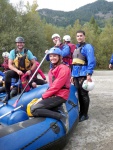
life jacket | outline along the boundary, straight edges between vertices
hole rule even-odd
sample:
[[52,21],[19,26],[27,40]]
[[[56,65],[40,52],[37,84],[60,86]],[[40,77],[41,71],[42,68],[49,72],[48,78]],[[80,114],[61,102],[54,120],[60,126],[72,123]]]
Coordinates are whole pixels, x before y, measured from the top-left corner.
[[81,54],[81,50],[82,48],[85,44],[86,43],[83,44],[79,47],[76,49],[75,50],[73,54],[73,59],[72,64],[77,65],[85,65],[87,63],[86,58],[85,56]]
[[[63,62],[67,62],[69,65],[70,67],[72,65],[73,55],[74,50],[76,49],[76,45],[71,43],[66,44],[69,46],[70,50],[70,54],[68,56],[64,57],[63,58]],[[62,50],[63,45],[62,43],[60,47]]]
[[[34,78],[37,78],[37,76],[39,73],[41,77],[45,80],[46,80],[46,78],[42,70],[39,68],[34,76]],[[37,61],[36,62],[36,69],[32,71],[31,78],[32,76],[35,72],[37,68],[38,68],[40,63]]]
[[5,71],[9,70],[8,63],[8,59],[4,59],[4,60],[3,64],[0,65],[4,68],[4,72]]
[[24,50],[24,55],[22,55],[16,50],[15,49],[15,54],[14,65],[15,67],[22,71],[25,71],[30,70],[31,66],[31,63],[27,56],[27,51],[29,50],[25,49]]
[[[25,74],[21,76],[21,79],[20,79],[22,84],[22,86],[24,88],[26,87],[25,91],[28,92],[30,90],[30,86],[29,86],[28,81],[29,81],[28,75],[27,74]],[[28,86],[26,87],[26,85]],[[28,85],[27,84],[28,84]]]

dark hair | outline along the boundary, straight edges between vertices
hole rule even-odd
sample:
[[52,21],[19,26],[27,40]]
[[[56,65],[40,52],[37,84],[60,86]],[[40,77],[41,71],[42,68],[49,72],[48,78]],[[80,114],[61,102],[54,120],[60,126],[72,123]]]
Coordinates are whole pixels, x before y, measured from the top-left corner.
[[83,33],[83,35],[85,35],[85,31],[81,30],[79,30],[75,33],[77,34],[78,33]]

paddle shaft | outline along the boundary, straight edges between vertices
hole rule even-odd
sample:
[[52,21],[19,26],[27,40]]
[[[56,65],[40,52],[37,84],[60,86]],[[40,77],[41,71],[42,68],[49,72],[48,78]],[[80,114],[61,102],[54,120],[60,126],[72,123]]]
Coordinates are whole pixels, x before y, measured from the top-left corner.
[[6,105],[6,103],[2,103],[4,104],[0,105],[0,108]]
[[20,106],[19,106],[11,111],[10,111],[5,114],[1,116],[0,115],[0,119],[1,119],[6,116],[19,109],[24,106],[22,105]]

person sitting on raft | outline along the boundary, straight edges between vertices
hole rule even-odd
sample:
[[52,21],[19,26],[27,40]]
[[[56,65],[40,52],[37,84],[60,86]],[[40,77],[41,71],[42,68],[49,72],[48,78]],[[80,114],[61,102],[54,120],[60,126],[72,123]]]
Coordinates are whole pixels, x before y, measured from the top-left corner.
[[62,106],[63,102],[64,104],[68,98],[70,91],[70,78],[71,74],[70,69],[67,65],[62,63],[62,51],[58,48],[54,48],[56,47],[52,48],[51,48],[48,53],[47,56],[49,58],[52,65],[52,67],[49,72],[48,74],[49,78],[49,87],[45,93],[43,95],[42,93],[42,98],[39,99],[36,103],[32,105],[30,109],[31,109],[31,114],[35,117],[49,117],[54,118],[58,120],[60,120],[63,125],[66,132],[67,134],[68,128],[68,118],[66,114],[67,113],[61,113],[57,111],[54,110],[61,106]]

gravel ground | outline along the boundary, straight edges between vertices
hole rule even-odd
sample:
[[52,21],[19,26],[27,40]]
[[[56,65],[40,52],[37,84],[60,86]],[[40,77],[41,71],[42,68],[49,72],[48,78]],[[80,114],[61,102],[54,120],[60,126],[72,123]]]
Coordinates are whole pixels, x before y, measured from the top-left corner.
[[95,71],[92,78],[95,82],[95,88],[94,90],[90,92],[90,99],[89,116],[89,120],[79,123],[72,136],[64,149],[65,150],[113,150],[113,71]]

